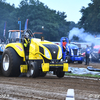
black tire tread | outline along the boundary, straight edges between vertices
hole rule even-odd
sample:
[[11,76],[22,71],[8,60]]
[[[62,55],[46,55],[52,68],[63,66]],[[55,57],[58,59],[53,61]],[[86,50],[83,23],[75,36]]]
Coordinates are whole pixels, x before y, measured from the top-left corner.
[[2,61],[3,63],[3,58],[5,54],[8,54],[10,61],[9,65],[10,63],[8,71],[4,71],[3,68],[3,64],[1,68],[2,68],[2,72],[4,76],[11,77],[15,77],[20,75],[20,65],[22,64],[23,60],[22,59],[13,48],[9,48],[5,49],[5,51],[3,52]]
[[57,71],[56,75],[57,75],[58,78],[60,78],[64,77],[65,73],[66,72],[61,71]]
[[39,67],[36,60],[35,62],[34,60],[34,66],[33,64],[34,68],[34,72],[32,76],[34,78],[38,77],[39,75]]

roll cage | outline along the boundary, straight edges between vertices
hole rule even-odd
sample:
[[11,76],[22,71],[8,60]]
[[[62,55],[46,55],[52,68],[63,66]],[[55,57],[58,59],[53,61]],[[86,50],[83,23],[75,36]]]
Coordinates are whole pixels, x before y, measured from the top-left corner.
[[8,33],[9,33],[8,38],[8,43],[12,43],[17,42],[21,43],[21,42],[24,37],[26,32],[29,34],[29,38],[32,38],[34,35],[30,29],[26,30],[9,30]]

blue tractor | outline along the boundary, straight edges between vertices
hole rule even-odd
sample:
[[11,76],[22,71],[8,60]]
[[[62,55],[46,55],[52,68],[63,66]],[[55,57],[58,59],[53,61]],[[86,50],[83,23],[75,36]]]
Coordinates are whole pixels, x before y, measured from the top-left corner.
[[[67,37],[62,37],[60,40],[60,45],[62,49],[62,55],[63,55],[62,59],[65,61],[70,62],[68,63],[72,62],[73,63],[77,61],[79,64],[82,64],[83,60],[83,58],[80,53],[80,49],[77,45],[71,44],[70,43]],[[66,40],[67,44],[66,43],[66,48],[65,53],[63,49],[64,49],[62,43],[64,39]]]

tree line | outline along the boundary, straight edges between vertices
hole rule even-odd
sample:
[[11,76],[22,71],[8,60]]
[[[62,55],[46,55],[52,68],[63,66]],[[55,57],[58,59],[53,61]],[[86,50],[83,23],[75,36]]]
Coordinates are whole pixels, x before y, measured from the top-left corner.
[[[14,4],[12,5],[8,4],[5,0],[0,0],[0,35],[1,39],[3,36],[4,28],[4,24],[6,21],[6,38],[8,34],[7,35],[8,30],[14,30],[19,29],[18,21],[21,21],[21,28],[23,31],[26,19],[29,19],[28,24],[28,29],[31,29],[33,33],[34,32],[43,32],[42,36],[43,35],[45,39],[52,41],[60,41],[60,38],[65,36],[68,37],[69,31],[74,27],[84,28],[85,30],[86,31],[91,33],[92,34],[99,34],[100,32],[100,0],[91,0],[92,2],[88,4],[88,7],[81,7],[83,8],[79,11],[82,13],[82,16],[79,21],[78,24],[74,24],[76,23],[72,21],[67,21],[67,14],[66,16],[65,12],[60,12],[55,10],[51,10],[48,6],[38,0],[22,0],[19,5],[20,6],[16,8]],[[36,35],[36,37],[40,37],[40,35]],[[41,27],[44,26],[44,28]]]
[[82,13],[82,16],[78,24],[80,28],[84,28],[86,32],[89,32],[93,35],[100,35],[100,0],[91,0],[91,3],[88,4],[88,7],[84,8],[86,7],[81,7],[83,8],[79,11]]
[[[0,32],[1,38],[3,33],[4,27],[4,26],[5,21],[7,25],[6,26],[6,38],[7,36],[7,32],[8,30],[12,30],[19,29],[18,20],[21,21],[21,27],[23,31],[26,19],[29,19],[28,24],[28,28],[32,30],[32,32],[43,32],[43,34],[41,35],[43,35],[45,39],[52,41],[60,41],[60,38],[63,36],[68,36],[68,34],[69,30],[73,28],[76,24],[73,22],[69,22],[64,19],[68,16],[64,13],[66,12],[61,12],[54,10],[50,10],[52,9],[48,8],[48,6],[43,4],[43,3],[38,0],[30,0],[28,3],[28,0],[22,0],[19,5],[20,6],[16,8],[14,4],[12,5],[9,4],[4,1],[0,0]],[[44,29],[42,29],[42,26],[44,26]],[[35,36],[38,37],[40,37],[40,35]]]

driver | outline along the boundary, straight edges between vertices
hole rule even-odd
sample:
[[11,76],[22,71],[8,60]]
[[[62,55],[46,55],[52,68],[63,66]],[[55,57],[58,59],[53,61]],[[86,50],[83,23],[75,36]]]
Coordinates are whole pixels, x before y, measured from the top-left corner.
[[29,33],[26,32],[24,38],[24,44],[25,56],[28,56],[29,54],[29,43],[30,45]]

